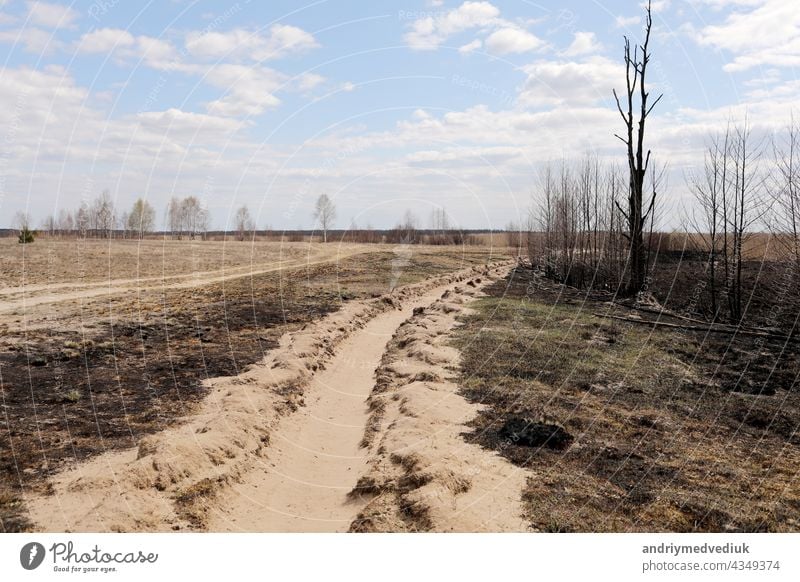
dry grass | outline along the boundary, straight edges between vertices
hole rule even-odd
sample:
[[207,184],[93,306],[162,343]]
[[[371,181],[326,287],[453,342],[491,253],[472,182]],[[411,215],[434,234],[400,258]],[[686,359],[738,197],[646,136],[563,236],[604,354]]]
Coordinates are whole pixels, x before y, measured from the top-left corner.
[[[531,473],[524,495],[528,519],[536,530],[551,531],[800,531],[800,486],[797,481],[800,464],[800,389],[792,381],[800,368],[796,354],[771,363],[772,369],[783,368],[784,374],[768,374],[769,363],[748,369],[728,360],[737,350],[719,350],[701,336],[638,325],[618,324],[592,316],[592,312],[609,308],[566,289],[539,289],[541,282],[528,271],[518,271],[507,284],[495,286],[458,333],[456,343],[463,353],[462,392],[471,400],[485,405],[467,439],[497,451]],[[508,419],[521,417],[562,426],[575,440],[565,451],[522,446],[500,435]],[[738,371],[740,375],[762,374],[751,382],[761,387],[761,395],[733,391],[718,370]]]

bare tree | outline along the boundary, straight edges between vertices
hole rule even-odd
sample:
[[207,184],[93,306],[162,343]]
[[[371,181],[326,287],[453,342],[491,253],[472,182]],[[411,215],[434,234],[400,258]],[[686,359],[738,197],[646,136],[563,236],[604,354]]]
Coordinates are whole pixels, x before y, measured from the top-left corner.
[[238,240],[243,241],[249,233],[251,237],[255,228],[255,224],[251,217],[248,207],[244,205],[237,210],[234,218],[237,235]]
[[[613,91],[618,110],[626,126],[626,137],[615,135],[626,144],[629,170],[629,192],[627,209],[620,208],[628,223],[627,239],[629,244],[630,270],[628,289],[629,294],[635,294],[643,289],[647,273],[646,252],[643,234],[649,216],[655,206],[656,192],[651,195],[645,211],[643,197],[644,184],[651,155],[650,149],[644,154],[645,123],[647,118],[664,94],[659,96],[652,104],[648,105],[649,94],[646,88],[646,74],[651,55],[649,51],[649,43],[652,25],[651,5],[649,0],[646,11],[645,39],[643,45],[636,45],[632,51],[629,37],[624,37],[624,60],[626,68],[626,109],[623,108],[616,90]],[[639,105],[638,118],[634,114],[637,86],[639,91]]]
[[92,207],[93,214],[95,222],[95,231],[96,235],[105,238],[111,238],[114,228],[116,220],[114,204],[112,199],[108,190],[104,190],[95,200]]
[[708,253],[707,280],[709,291],[712,320],[716,319],[719,309],[718,301],[717,266],[719,260],[721,236],[721,220],[723,197],[725,189],[724,170],[727,166],[727,137],[722,144],[719,137],[714,137],[706,151],[704,161],[703,174],[690,176],[690,187],[699,206],[699,215],[695,214],[691,220],[693,229],[704,244]]
[[15,214],[12,220],[12,227],[18,230],[29,229],[31,225],[32,221],[29,212],[19,211],[15,213]]
[[123,239],[127,239],[128,237],[133,235],[133,230],[129,228],[130,216],[130,212],[124,211],[119,215],[118,222],[118,226],[121,231],[121,235]]
[[[726,140],[729,150],[725,157],[726,161],[724,172],[730,181],[723,197],[723,218],[725,222],[726,254],[726,289],[731,319],[737,322],[743,318],[743,286],[742,275],[744,259],[744,244],[751,234],[753,225],[762,219],[769,209],[763,196],[764,179],[759,168],[763,148],[760,143],[753,144],[750,128],[746,119],[743,125],[735,127],[731,136]],[[733,176],[727,170],[727,159],[732,160]],[[726,243],[730,230],[730,246]]]
[[448,216],[444,207],[433,209],[431,213],[431,229],[438,232],[442,233],[449,230],[450,226]]
[[140,197],[134,203],[125,223],[126,228],[134,234],[140,241],[144,236],[152,231],[155,225],[155,218],[156,214],[155,210],[150,203]]
[[46,232],[48,236],[53,237],[56,231],[56,221],[55,217],[51,214],[44,219],[42,223],[42,230]]
[[189,196],[181,201],[180,208],[180,213],[183,229],[192,241],[199,235],[203,236],[207,227],[207,220],[206,216],[207,212],[198,198],[194,196]]
[[81,204],[76,212],[75,221],[75,226],[78,236],[84,238],[88,236],[92,226],[92,222],[91,211],[89,206],[84,200]]
[[531,266],[543,270],[546,276],[563,283],[578,287],[601,287],[609,290],[620,289],[627,255],[621,229],[625,222],[618,209],[622,180],[616,167],[605,167],[595,158],[587,157],[577,165],[563,160],[557,173],[549,164],[544,168],[538,187],[535,191],[527,220],[527,248]]
[[173,238],[181,239],[182,235],[182,214],[181,203],[179,199],[175,197],[172,197],[167,206],[165,213],[165,226]]
[[523,238],[522,225],[511,220],[505,227],[507,246],[515,250],[516,255],[522,254],[523,242]]
[[760,162],[763,148],[760,143],[752,143],[751,131],[746,120],[742,126],[728,127],[723,135],[713,137],[706,153],[703,174],[690,177],[690,184],[699,207],[699,214],[693,218],[693,227],[708,254],[707,280],[709,288],[712,318],[716,318],[722,308],[720,297],[723,291],[729,317],[732,321],[739,322],[744,317],[743,304],[745,293],[743,277],[743,268],[745,260],[745,244],[750,237],[755,225],[764,218],[770,207],[764,195],[765,182]]
[[314,218],[319,224],[323,232],[323,242],[327,242],[327,235],[328,231],[333,225],[336,215],[336,211],[334,203],[327,194],[321,194],[317,200],[314,213]]
[[774,144],[773,149],[775,161],[772,194],[778,210],[776,220],[778,230],[781,235],[778,239],[796,265],[796,269],[800,270],[800,161],[798,157],[800,153],[800,127],[792,115],[790,123],[786,130],[784,139],[779,143]]
[[69,233],[75,229],[75,221],[72,213],[68,210],[63,208],[59,210],[56,222],[56,228],[60,235],[63,236]]

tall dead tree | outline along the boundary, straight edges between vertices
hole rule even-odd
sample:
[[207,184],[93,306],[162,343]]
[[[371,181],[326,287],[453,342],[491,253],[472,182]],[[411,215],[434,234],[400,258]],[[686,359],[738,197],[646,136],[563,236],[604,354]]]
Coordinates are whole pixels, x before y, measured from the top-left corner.
[[[664,94],[659,96],[652,104],[648,105],[649,94],[646,88],[646,78],[647,66],[650,60],[649,43],[652,25],[651,5],[648,0],[646,11],[645,39],[643,44],[634,46],[632,51],[629,37],[624,37],[624,60],[626,68],[626,100],[627,108],[625,110],[615,89],[613,92],[619,112],[626,126],[626,136],[614,135],[626,144],[629,170],[629,192],[627,208],[619,207],[627,222],[628,227],[626,236],[629,246],[629,267],[630,273],[627,289],[630,294],[636,294],[644,288],[648,268],[643,233],[648,219],[654,208],[656,195],[654,190],[645,208],[643,197],[644,185],[651,154],[650,150],[644,153],[645,121]],[[639,111],[634,115],[637,87],[639,95]]]

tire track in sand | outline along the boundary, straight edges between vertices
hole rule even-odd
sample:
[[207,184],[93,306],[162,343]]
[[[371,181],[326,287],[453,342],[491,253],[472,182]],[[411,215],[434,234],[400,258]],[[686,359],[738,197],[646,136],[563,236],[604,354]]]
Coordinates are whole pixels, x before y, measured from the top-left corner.
[[317,373],[306,390],[305,405],[285,421],[274,434],[267,456],[256,469],[251,471],[215,501],[208,514],[207,529],[211,531],[282,532],[326,532],[347,531],[370,499],[348,495],[367,472],[374,452],[361,446],[369,415],[367,400],[375,385],[375,376],[390,340],[400,327],[420,308],[428,308],[455,285],[437,288],[395,310],[376,316],[362,329],[341,344],[336,356],[323,371]]

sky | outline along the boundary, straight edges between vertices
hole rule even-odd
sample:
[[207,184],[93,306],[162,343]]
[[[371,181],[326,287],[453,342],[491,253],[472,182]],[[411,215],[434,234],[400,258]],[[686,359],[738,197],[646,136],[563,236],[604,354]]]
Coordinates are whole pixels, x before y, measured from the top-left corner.
[[[16,0],[0,2],[0,227],[9,226],[16,211],[28,211],[36,223],[63,208],[73,208],[107,190],[123,211],[141,196],[156,208],[160,218],[170,196],[198,196],[211,212],[213,228],[229,227],[237,208],[246,203],[260,228],[313,228],[313,203],[326,192],[337,205],[337,227],[392,227],[409,208],[424,222],[432,209],[445,208],[451,222],[466,228],[497,229],[524,216],[545,164],[591,155],[624,164],[624,145],[613,136],[623,128],[611,91],[624,86],[623,35],[641,41],[644,11],[639,1],[474,1],[428,0],[355,2],[342,0],[221,2],[169,0],[142,2],[100,0],[57,3]],[[663,194],[665,227],[677,224],[690,200],[684,179],[702,163],[702,150],[710,134],[746,116],[758,131],[781,131],[800,102],[800,10],[789,0],[655,0],[653,7],[652,59],[648,77],[653,95],[665,94],[650,117],[648,143],[655,161],[669,168]]]

